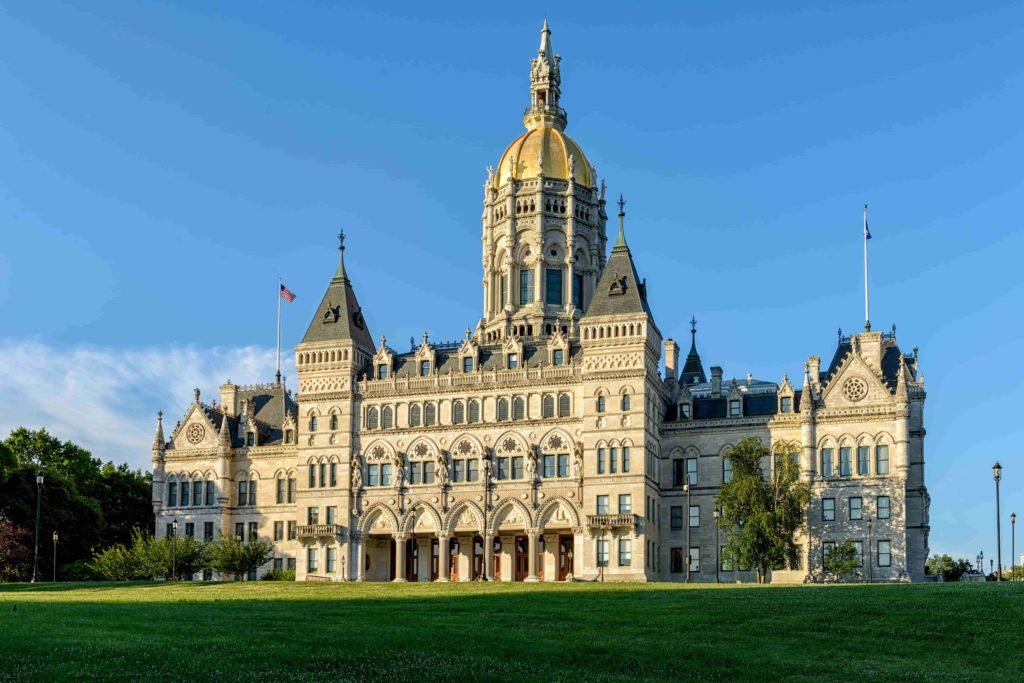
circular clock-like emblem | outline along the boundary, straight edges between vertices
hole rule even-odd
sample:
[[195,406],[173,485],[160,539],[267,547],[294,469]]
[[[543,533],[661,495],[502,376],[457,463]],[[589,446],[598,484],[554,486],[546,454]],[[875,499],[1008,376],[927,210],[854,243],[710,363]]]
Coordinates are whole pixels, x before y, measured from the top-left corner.
[[858,377],[852,377],[845,382],[842,389],[843,395],[848,399],[855,402],[864,398],[867,394],[868,388],[866,382],[862,379]]
[[200,424],[194,423],[187,428],[186,435],[188,442],[194,445],[200,443],[203,439],[205,435],[205,428]]

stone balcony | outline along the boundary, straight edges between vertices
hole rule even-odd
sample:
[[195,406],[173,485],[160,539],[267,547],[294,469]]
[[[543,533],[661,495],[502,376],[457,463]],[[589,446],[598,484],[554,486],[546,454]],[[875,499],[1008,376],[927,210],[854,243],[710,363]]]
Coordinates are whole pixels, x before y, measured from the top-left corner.
[[630,528],[635,528],[639,526],[640,522],[639,516],[634,514],[597,514],[597,515],[587,515],[587,525],[592,528],[605,529]]
[[308,540],[331,539],[341,538],[344,533],[344,527],[336,524],[315,524],[313,525],[302,525],[297,528],[297,535],[299,540]]

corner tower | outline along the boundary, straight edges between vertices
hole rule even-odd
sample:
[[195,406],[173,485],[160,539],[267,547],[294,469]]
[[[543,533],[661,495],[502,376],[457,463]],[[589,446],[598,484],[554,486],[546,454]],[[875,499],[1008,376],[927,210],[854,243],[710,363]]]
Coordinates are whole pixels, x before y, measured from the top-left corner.
[[577,144],[564,132],[568,115],[561,107],[560,57],[553,53],[550,31],[545,20],[537,55],[530,63],[530,104],[522,116],[526,131],[505,149],[496,169],[489,167],[484,189],[483,233],[484,311],[478,331],[480,341],[495,342],[510,336],[544,336],[562,330],[571,334],[590,302],[603,269],[606,249],[604,185],[599,188],[596,171]]

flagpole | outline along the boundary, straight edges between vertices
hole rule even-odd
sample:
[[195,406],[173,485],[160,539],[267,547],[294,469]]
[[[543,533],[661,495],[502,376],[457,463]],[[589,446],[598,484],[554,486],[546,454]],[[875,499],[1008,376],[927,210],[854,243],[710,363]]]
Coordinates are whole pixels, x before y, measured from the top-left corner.
[[868,205],[864,204],[864,228],[863,232],[864,254],[864,283],[865,305],[865,331],[870,331],[869,299],[868,278],[868,232],[866,216]]
[[280,364],[281,350],[281,288],[283,285],[283,279],[279,276],[279,286],[277,292],[277,341],[276,364],[276,384],[281,385],[281,380]]

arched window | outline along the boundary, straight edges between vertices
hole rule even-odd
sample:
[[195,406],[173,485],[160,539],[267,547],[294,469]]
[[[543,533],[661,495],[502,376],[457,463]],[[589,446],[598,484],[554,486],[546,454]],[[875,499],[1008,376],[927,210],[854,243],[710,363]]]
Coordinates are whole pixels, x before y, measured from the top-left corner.
[[432,403],[427,403],[424,408],[424,426],[431,426],[435,424],[436,420],[436,406]]
[[596,410],[599,414],[605,412],[606,407],[605,403],[605,398],[603,395],[597,397],[597,401]]
[[623,394],[621,401],[621,411],[626,412],[630,410],[630,398],[629,394]]
[[381,412],[381,425],[383,429],[390,429],[393,425],[394,421],[393,416],[393,409],[389,406],[385,406]]
[[515,397],[513,400],[513,420],[521,420],[525,418],[525,403],[522,397]]
[[421,419],[421,409],[418,404],[414,404],[409,407],[409,425],[412,427],[416,427],[420,425]]
[[378,411],[376,407],[370,407],[367,411],[367,415],[366,424],[368,429],[376,429],[378,425]]
[[310,416],[309,421],[309,432],[316,432],[318,425],[317,416]]
[[569,394],[562,394],[559,396],[558,411],[560,417],[566,417],[570,415],[571,409],[571,402]]
[[465,409],[464,405],[461,401],[457,401],[453,404],[452,417],[453,424],[462,424],[465,418]]
[[555,416],[555,400],[554,396],[549,394],[543,397],[542,408],[542,418],[550,418]]
[[338,418],[337,414],[332,414],[330,418],[330,430],[335,432],[338,428]]
[[503,421],[508,420],[508,414],[509,410],[508,406],[508,402],[506,398],[499,398],[497,402],[497,421]]
[[480,421],[480,409],[479,402],[475,400],[471,400],[468,405],[468,422],[472,424]]

